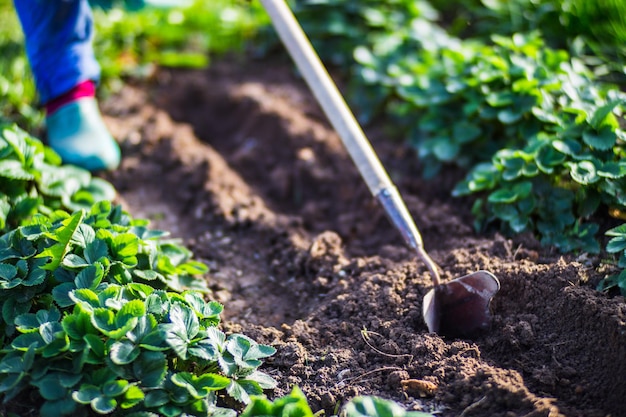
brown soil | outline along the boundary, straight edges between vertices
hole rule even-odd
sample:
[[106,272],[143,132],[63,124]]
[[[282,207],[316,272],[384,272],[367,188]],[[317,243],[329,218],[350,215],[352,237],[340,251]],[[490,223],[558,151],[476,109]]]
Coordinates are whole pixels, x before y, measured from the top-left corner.
[[[284,62],[219,63],[202,72],[160,71],[150,83],[126,88],[103,104],[108,123],[124,149],[122,168],[108,177],[120,192],[127,210],[180,238],[212,268],[208,278],[215,298],[225,304],[224,330],[242,332],[279,350],[263,367],[280,382],[272,396],[287,394],[296,383],[306,394],[314,411],[324,409],[329,416],[356,394],[376,395],[399,402],[409,409],[429,411],[442,416],[626,416],[626,306],[622,297],[610,298],[591,289],[602,276],[594,259],[561,257],[526,237],[509,240],[496,234],[477,236],[471,227],[470,202],[448,197],[459,173],[449,172],[443,179],[427,182],[419,177],[419,163],[412,151],[384,139],[384,120],[368,134],[405,199],[423,235],[427,250],[443,269],[446,280],[485,268],[500,278],[502,288],[493,303],[494,326],[473,340],[444,338],[428,332],[421,316],[422,299],[430,286],[429,273],[403,243],[367,190],[346,153],[304,84]],[[409,378],[432,383],[407,384]]]

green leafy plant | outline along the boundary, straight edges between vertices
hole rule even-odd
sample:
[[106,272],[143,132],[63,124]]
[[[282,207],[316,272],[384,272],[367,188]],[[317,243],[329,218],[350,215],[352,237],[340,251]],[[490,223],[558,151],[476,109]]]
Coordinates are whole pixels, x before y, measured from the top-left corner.
[[606,246],[606,251],[617,256],[617,260],[615,266],[622,270],[617,273],[609,275],[600,282],[597,289],[601,291],[606,291],[615,288],[619,289],[620,293],[626,297],[626,223],[606,231],[606,235],[611,237]]
[[[592,81],[587,72],[564,54],[554,54],[543,58],[547,64],[543,66],[541,59],[535,59],[540,65],[526,75],[516,79],[513,75],[499,74],[497,80],[506,80],[507,85],[497,92],[489,91],[491,83],[482,88],[486,93],[477,113],[482,141],[488,138],[494,144],[493,133],[504,136],[503,147],[492,156],[490,161],[474,166],[465,180],[456,187],[454,195],[482,194],[474,207],[478,228],[497,219],[507,231],[518,233],[529,230],[538,234],[544,244],[553,245],[565,252],[579,250],[597,253],[600,247],[595,236],[599,225],[584,222],[602,206],[617,207],[625,204],[623,179],[626,174],[626,165],[621,161],[624,154],[623,141],[626,136],[619,123],[626,97],[617,90],[603,89]],[[539,51],[540,43],[519,37],[510,40],[498,39],[499,44],[512,51]],[[512,73],[519,70],[510,64],[530,61],[496,48],[499,57],[508,57],[506,71]],[[537,77],[527,84],[529,77],[537,73],[548,75],[542,80]],[[481,150],[480,142],[470,141],[471,145]],[[493,120],[490,131],[486,125],[489,119]]]
[[609,75],[622,83],[626,80],[623,66],[626,61],[626,48],[624,44],[626,37],[626,4],[619,0],[607,0],[599,2],[590,2],[583,0],[470,0],[462,2],[446,0],[431,0],[431,3],[453,22],[450,26],[452,30],[461,36],[488,38],[495,33],[507,36],[520,32],[540,30],[549,45],[553,47],[568,49],[596,68],[599,76]]
[[38,213],[49,214],[59,209],[70,210],[89,209],[95,202],[114,199],[115,191],[112,185],[104,180],[93,176],[86,170],[70,165],[61,165],[61,160],[51,149],[43,145],[40,141],[14,125],[0,124],[0,231],[6,231],[30,220],[32,216]]
[[161,8],[147,7],[132,11],[125,7],[134,2],[109,1],[109,7],[95,9],[96,33],[94,49],[101,65],[104,82],[108,84],[128,75],[141,76],[151,73],[155,66],[191,68],[201,68],[208,65],[210,56],[228,52],[243,51],[247,41],[256,35],[260,28],[270,23],[259,4],[242,1],[216,0],[210,2],[200,1],[189,2],[182,7],[176,8]]
[[306,397],[298,387],[294,386],[290,394],[276,399],[272,401],[263,396],[253,396],[250,403],[241,414],[241,417],[260,417],[264,416],[289,417],[314,417],[314,414],[309,405]]
[[344,409],[344,415],[347,417],[432,417],[432,414],[414,411],[408,411],[398,404],[392,401],[373,396],[359,396],[347,403]]
[[220,392],[243,403],[277,384],[270,376],[258,370],[264,359],[276,351],[241,334],[226,335],[217,328],[223,305],[213,301],[205,302],[206,282],[195,277],[208,271],[203,264],[190,259],[191,252],[174,242],[165,240],[162,232],[148,230],[146,221],[134,220],[119,207],[104,201],[93,206],[90,212],[78,211],[72,214],[57,211],[50,217],[36,215],[30,225],[22,226],[0,237],[0,300],[2,304],[1,338],[3,347],[0,362],[0,392],[5,403],[23,394],[41,397],[41,415],[84,415],[88,409],[97,414],[128,415],[201,416],[235,414],[234,410],[218,408],[217,399]]
[[[544,244],[553,245],[564,251],[581,250],[598,253],[597,224],[584,222],[602,206],[623,206],[623,142],[625,135],[620,126],[625,96],[617,90],[594,82],[592,74],[580,63],[565,52],[548,48],[538,34],[517,34],[509,38],[494,35],[492,46],[476,41],[462,41],[424,24],[408,31],[403,39],[384,52],[376,45],[357,47],[355,57],[362,68],[358,73],[363,84],[386,87],[384,111],[399,122],[418,151],[426,176],[435,176],[444,164],[453,164],[472,170],[466,179],[453,192],[458,196],[481,193],[474,209],[477,228],[481,229],[493,222],[499,223],[505,232],[519,233],[528,230],[538,234]],[[410,46],[414,55],[405,53]]]
[[[597,253],[600,248],[596,235],[600,226],[589,219],[603,207],[618,207],[624,204],[623,130],[620,125],[625,97],[619,90],[596,82],[592,73],[578,60],[573,58],[565,51],[548,48],[539,33],[492,36],[490,44],[479,40],[461,40],[450,35],[433,21],[434,16],[427,13],[420,15],[399,0],[391,6],[402,18],[391,19],[392,13],[384,14],[375,36],[365,33],[368,26],[367,2],[350,3],[332,2],[332,11],[343,7],[362,19],[360,25],[337,24],[346,30],[327,30],[331,39],[342,37],[351,48],[357,65],[352,67],[352,82],[360,86],[354,99],[373,112],[364,119],[383,113],[416,147],[426,177],[434,177],[444,165],[454,164],[470,171],[469,176],[454,189],[456,196],[475,194],[479,197],[473,209],[479,231],[494,223],[507,233],[534,232],[545,245],[553,245],[565,252],[580,250]],[[302,15],[322,24],[333,16],[330,11],[326,16]],[[388,28],[391,21],[396,25],[392,33]]]
[[[374,0],[323,0],[319,1],[299,0],[294,2],[293,10],[320,56],[325,63],[335,67],[348,81],[348,98],[352,107],[357,110],[357,116],[361,122],[368,123],[381,113],[392,95],[395,75],[393,71],[388,75],[384,67],[373,68],[358,61],[375,59],[374,56],[388,56],[394,51],[400,56],[414,57],[421,44],[406,42],[410,38],[417,40],[418,36],[413,36],[416,30],[433,34],[427,36],[430,42],[443,30],[434,23],[438,16],[428,1],[397,0],[382,2]],[[393,60],[389,60],[389,64],[393,66]]]
[[[313,417],[315,416],[310,407],[305,396],[299,388],[294,386],[290,394],[271,401],[264,396],[253,396],[252,401],[241,414],[241,417]],[[352,399],[344,406],[340,414],[343,417],[432,417],[432,414],[412,411],[406,411],[402,406],[395,402],[372,396],[360,396]]]

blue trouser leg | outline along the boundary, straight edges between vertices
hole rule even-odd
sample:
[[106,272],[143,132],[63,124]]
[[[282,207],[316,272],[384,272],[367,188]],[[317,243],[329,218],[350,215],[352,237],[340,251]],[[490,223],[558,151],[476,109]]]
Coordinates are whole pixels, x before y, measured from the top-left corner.
[[26,42],[26,50],[33,73],[41,102],[45,103],[65,93],[81,82],[88,80],[98,81],[100,74],[100,68],[95,58],[92,46],[92,39],[94,30],[92,13],[87,0],[13,0],[21,22]]

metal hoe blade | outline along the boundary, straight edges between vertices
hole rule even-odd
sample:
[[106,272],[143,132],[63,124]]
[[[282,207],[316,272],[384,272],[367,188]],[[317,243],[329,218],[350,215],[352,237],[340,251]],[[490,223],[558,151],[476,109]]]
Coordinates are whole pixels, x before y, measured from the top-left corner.
[[494,275],[487,271],[478,271],[473,273],[453,280],[445,284],[436,285],[425,295],[423,303],[423,315],[429,331],[448,336],[454,337],[469,336],[481,330],[485,330],[491,325],[490,301],[500,288],[500,283]]
[[489,327],[491,323],[490,302],[500,288],[499,280],[491,273],[487,271],[479,271],[442,284],[438,267],[424,249],[421,236],[396,188],[391,191],[385,191],[378,196],[378,200],[385,209],[391,222],[401,233],[406,243],[415,250],[419,258],[425,263],[432,277],[433,287],[425,296],[423,302],[423,317],[429,331],[445,336],[456,337],[470,336]]

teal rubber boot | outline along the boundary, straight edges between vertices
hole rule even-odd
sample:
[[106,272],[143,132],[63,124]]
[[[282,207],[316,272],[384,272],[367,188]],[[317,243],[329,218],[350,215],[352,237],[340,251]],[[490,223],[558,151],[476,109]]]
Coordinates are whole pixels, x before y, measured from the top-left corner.
[[119,146],[109,132],[104,123],[95,98],[91,97],[83,97],[64,105],[46,118],[48,144],[61,158],[64,164],[76,165],[92,172],[104,170],[114,170],[119,166],[121,155]]

